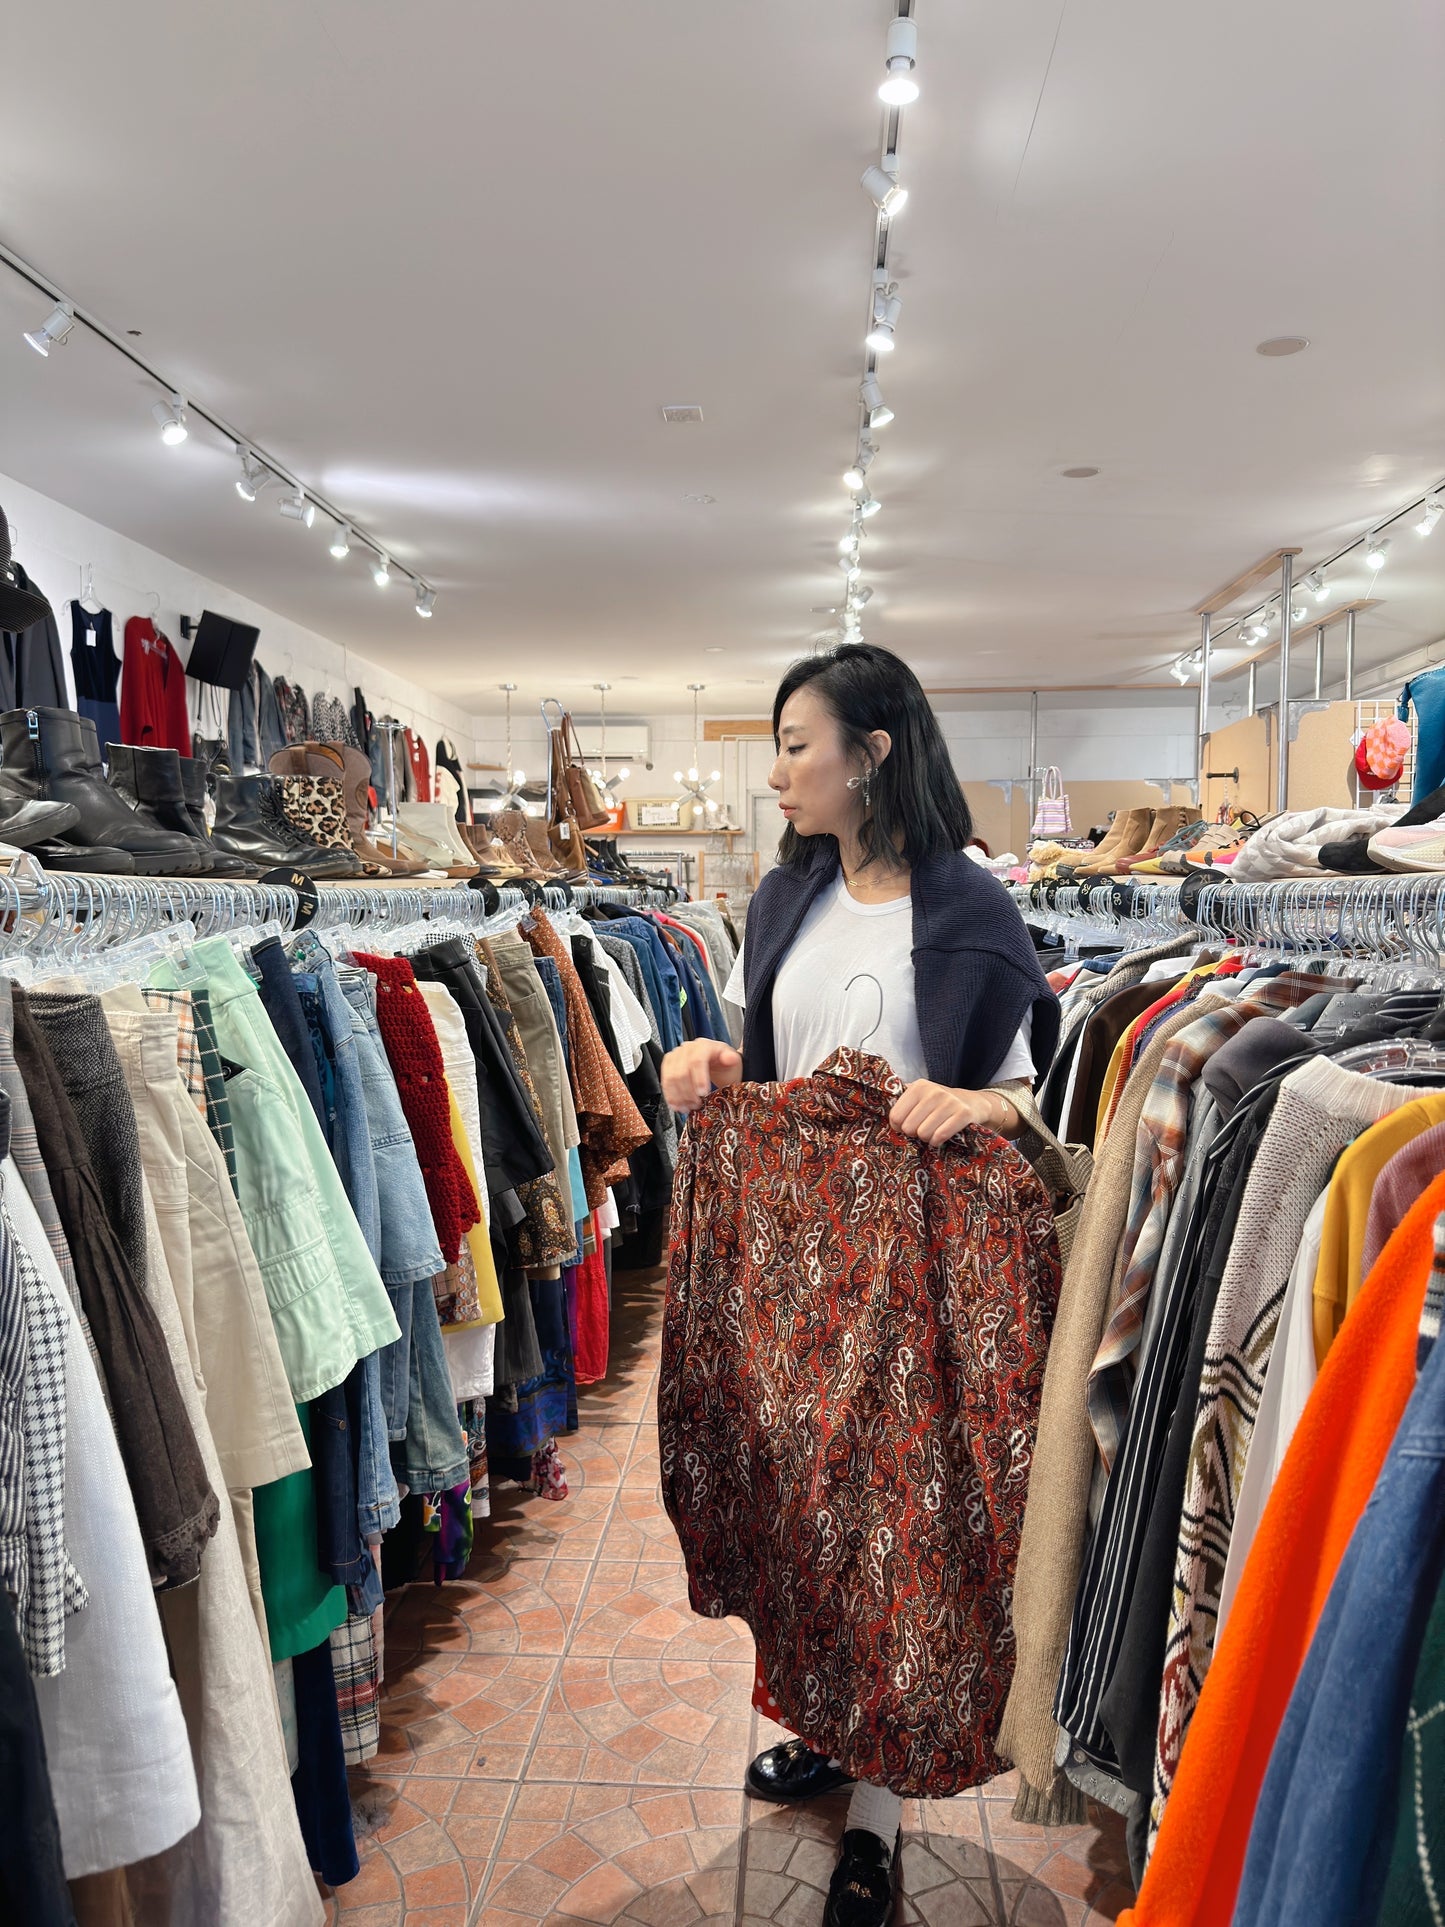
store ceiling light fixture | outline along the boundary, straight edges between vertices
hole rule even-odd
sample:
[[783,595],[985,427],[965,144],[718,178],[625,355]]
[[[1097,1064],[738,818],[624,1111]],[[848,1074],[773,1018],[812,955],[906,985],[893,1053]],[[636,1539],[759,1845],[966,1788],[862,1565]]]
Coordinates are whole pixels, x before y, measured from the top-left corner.
[[283,517],[300,522],[308,528],[314,525],[316,514],[316,505],[307,499],[304,493],[298,490],[294,495],[282,499],[279,504],[279,512]]
[[915,76],[917,61],[917,30],[915,22],[908,16],[901,14],[890,23],[886,45],[885,78],[878,88],[878,98],[888,106],[899,107],[911,105],[918,100],[921,91]]
[[433,615],[436,599],[436,590],[421,584],[417,584],[415,596],[415,613],[423,619],[430,619]]
[[23,338],[41,357],[48,357],[52,347],[64,346],[75,324],[74,311],[68,303],[59,302],[39,329],[24,332]]
[[372,569],[372,577],[375,584],[379,589],[385,589],[391,581],[390,567],[388,559],[383,555],[378,554]]
[[[185,443],[195,422],[204,423],[241,462],[241,475],[235,484],[239,496],[250,503],[273,482],[306,499],[313,513],[317,507],[341,526],[351,527],[343,513],[326,498],[311,491],[280,462],[212,410],[181,394],[166,374],[137,351],[135,331],[118,331],[77,303],[30,262],[0,242],[0,263],[53,305],[43,325],[23,332],[23,340],[44,358],[54,346],[63,345],[77,326],[104,342],[167,397],[153,403],[151,414],[167,447]],[[381,544],[366,530],[354,531],[361,545],[381,553]],[[689,410],[689,419],[700,419],[700,411]],[[409,578],[420,587],[419,577]]]
[[345,560],[350,554],[352,530],[350,524],[337,524],[329,546],[329,553],[338,560]]
[[908,191],[900,182],[897,154],[889,151],[879,163],[872,164],[862,173],[861,184],[874,202],[880,214],[886,219],[892,219],[900,213],[908,200]]
[[1390,539],[1372,533],[1366,540],[1365,549],[1365,559],[1367,566],[1376,571],[1382,569],[1386,564],[1390,547]]
[[687,686],[693,695],[693,761],[686,772],[675,771],[674,780],[679,786],[681,793],[676,800],[680,806],[689,802],[702,809],[707,819],[715,816],[721,808],[719,801],[708,793],[710,785],[720,781],[721,772],[715,768],[707,778],[701,776],[699,766],[700,725],[699,720],[699,698],[706,685],[696,682]]
[[1320,567],[1308,573],[1305,578],[1305,584],[1318,605],[1325,602],[1331,594],[1331,586]]
[[187,440],[189,433],[186,404],[180,393],[174,393],[168,399],[157,401],[150,412],[159,427],[162,441],[166,446],[178,446]]
[[843,479],[845,487],[856,493],[864,487],[867,470],[872,464],[876,451],[871,443],[863,443],[860,447],[851,466],[844,472]]
[[1421,518],[1414,526],[1416,531],[1422,538],[1431,535],[1445,511],[1445,504],[1437,494],[1426,498]]
[[240,450],[242,474],[235,482],[236,493],[245,502],[253,504],[270,479],[265,466],[257,461],[249,447]]
[[895,419],[894,412],[885,404],[876,376],[871,372],[866,374],[860,387],[860,399],[867,415],[867,425],[870,431],[887,426]]
[[883,505],[868,487],[868,474],[880,450],[873,436],[896,418],[885,402],[876,371],[883,357],[895,353],[903,303],[889,257],[894,238],[893,220],[908,198],[901,182],[900,155],[903,110],[919,97],[916,75],[918,40],[912,0],[895,0],[894,17],[888,28],[884,80],[878,92],[885,108],[878,157],[862,174],[862,184],[876,208],[870,264],[870,296],[862,371],[858,389],[858,423],[854,457],[842,478],[852,497],[850,526],[839,543],[840,561],[848,586],[837,632],[847,641],[862,639],[862,611],[872,593],[862,586],[863,548],[871,521]]
[[886,270],[881,270],[882,279],[875,286],[872,326],[865,339],[865,344],[875,355],[892,353],[896,345],[896,328],[901,315],[902,302],[896,291],[896,285],[887,279]]

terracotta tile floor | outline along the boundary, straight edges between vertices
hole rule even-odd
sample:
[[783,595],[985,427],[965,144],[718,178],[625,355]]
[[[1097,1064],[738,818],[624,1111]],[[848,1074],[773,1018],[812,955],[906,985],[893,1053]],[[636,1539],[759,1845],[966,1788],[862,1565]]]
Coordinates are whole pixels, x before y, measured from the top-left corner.
[[[327,1902],[334,1927],[599,1927],[819,1927],[847,1794],[795,1811],[757,1805],[739,1792],[746,1761],[779,1733],[751,1709],[752,1644],[740,1623],[697,1620],[688,1611],[681,1557],[659,1499],[654,1413],[661,1275],[618,1274],[612,1377],[581,1396],[583,1431],[563,1444],[571,1494],[564,1503],[498,1492],[465,1581],[413,1587],[389,1611],[381,1752],[352,1778],[362,1873]],[[1114,1919],[1130,1899],[1120,1822],[1099,1811],[1099,1825],[1057,1832],[1013,1823],[1010,1779],[950,1801],[907,1803],[900,1921],[914,1927],[1075,1927]]]

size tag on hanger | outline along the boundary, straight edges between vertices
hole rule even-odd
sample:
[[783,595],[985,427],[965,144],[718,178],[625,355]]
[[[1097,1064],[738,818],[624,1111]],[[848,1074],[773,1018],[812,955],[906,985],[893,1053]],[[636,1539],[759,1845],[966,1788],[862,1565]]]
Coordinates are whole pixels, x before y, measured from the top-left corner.
[[299,870],[277,868],[262,874],[258,880],[263,885],[284,887],[294,891],[298,899],[292,929],[303,929],[315,917],[319,902],[317,887],[309,877]]

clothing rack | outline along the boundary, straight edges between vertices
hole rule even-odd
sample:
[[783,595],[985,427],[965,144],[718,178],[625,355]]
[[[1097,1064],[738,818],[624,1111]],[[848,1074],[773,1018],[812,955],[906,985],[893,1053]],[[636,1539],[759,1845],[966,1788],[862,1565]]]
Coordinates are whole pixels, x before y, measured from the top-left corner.
[[1061,939],[1072,952],[1084,944],[1117,943],[1126,949],[1143,947],[1193,932],[1283,954],[1309,953],[1380,959],[1433,970],[1445,967],[1445,876],[1325,876],[1241,885],[1191,877],[1178,883],[1134,884],[1123,878],[1079,884],[1010,885],[1011,893],[1026,919]]
[[365,928],[378,934],[426,923],[481,926],[503,918],[518,919],[533,907],[559,911],[602,903],[638,908],[661,907],[671,900],[667,892],[635,886],[590,884],[464,887],[356,883],[318,885],[313,914],[302,917],[302,894],[289,886],[261,882],[97,876],[47,871],[29,859],[0,875],[0,960],[66,947],[77,957],[189,923],[199,937],[270,925],[285,929]]

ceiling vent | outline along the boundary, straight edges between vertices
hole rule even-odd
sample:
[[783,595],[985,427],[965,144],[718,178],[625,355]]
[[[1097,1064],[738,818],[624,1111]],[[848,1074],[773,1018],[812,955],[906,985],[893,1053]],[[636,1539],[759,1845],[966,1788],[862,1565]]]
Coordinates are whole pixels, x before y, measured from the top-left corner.
[[661,412],[665,423],[676,425],[685,424],[701,424],[703,420],[703,412],[699,405],[690,404],[686,405],[663,405]]

